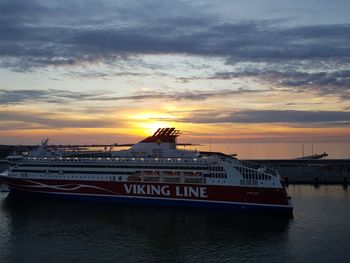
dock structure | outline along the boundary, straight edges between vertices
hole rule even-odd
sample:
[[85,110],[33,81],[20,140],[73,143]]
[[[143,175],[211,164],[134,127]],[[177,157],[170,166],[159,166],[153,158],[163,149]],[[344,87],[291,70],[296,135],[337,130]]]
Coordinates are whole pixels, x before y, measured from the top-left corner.
[[278,170],[283,181],[287,184],[341,184],[346,185],[350,184],[350,159],[315,159],[317,160],[295,159],[277,160],[248,160],[251,162],[265,165]]

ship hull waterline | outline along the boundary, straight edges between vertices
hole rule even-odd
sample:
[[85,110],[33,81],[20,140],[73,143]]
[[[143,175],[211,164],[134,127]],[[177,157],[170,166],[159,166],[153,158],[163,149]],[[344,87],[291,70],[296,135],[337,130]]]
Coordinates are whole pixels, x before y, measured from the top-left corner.
[[146,205],[169,206],[214,209],[222,209],[228,211],[266,213],[274,213],[292,215],[293,207],[286,195],[285,189],[230,186],[221,186],[202,184],[171,184],[148,182],[120,182],[98,181],[74,181],[35,179],[6,178],[5,183],[8,185],[11,195],[21,195],[44,196],[52,198],[66,199],[82,201],[107,202]]

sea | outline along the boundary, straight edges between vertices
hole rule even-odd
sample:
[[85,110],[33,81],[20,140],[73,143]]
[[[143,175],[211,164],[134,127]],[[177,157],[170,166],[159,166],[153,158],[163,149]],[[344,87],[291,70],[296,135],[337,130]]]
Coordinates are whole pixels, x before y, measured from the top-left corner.
[[[294,214],[292,218],[273,215],[249,215],[233,213],[225,211],[146,206],[131,206],[106,203],[93,203],[56,200],[37,198],[22,198],[10,195],[5,191],[0,191],[0,262],[85,262],[225,262],[349,262],[350,250],[350,189],[340,186],[289,185],[287,190],[294,203]],[[4,190],[5,186],[0,187]]]
[[[5,186],[0,184],[0,263],[15,262],[177,262],[333,262],[350,262],[350,188],[336,185],[322,185],[317,187],[310,185],[289,185],[287,191],[292,198],[294,206],[293,218],[277,217],[273,215],[246,215],[222,211],[146,206],[131,206],[106,203],[97,203],[77,202],[36,198],[23,198],[9,195]],[[326,152],[330,155],[326,158],[336,159],[350,158],[350,143],[288,144],[248,144],[244,143],[230,144],[214,144],[186,147],[195,150],[221,151],[230,154],[237,154],[239,159],[287,159]]]
[[[202,151],[221,152],[228,154],[234,154],[240,159],[291,159],[318,154],[326,153],[329,155],[324,159],[350,159],[350,142],[328,143],[241,143],[214,143],[195,143],[191,146],[178,146],[178,148],[182,149]],[[86,150],[100,151],[119,150],[126,149],[129,147],[113,147],[109,148],[99,147],[90,147]],[[189,141],[183,141],[179,143],[192,143]]]
[[350,143],[346,142],[337,143],[331,142],[333,143],[224,143],[226,144],[220,143],[202,144],[191,146],[187,146],[184,148],[201,151],[205,151],[222,152],[228,154],[236,154],[239,159],[292,159],[326,152],[329,155],[324,159],[350,159]]

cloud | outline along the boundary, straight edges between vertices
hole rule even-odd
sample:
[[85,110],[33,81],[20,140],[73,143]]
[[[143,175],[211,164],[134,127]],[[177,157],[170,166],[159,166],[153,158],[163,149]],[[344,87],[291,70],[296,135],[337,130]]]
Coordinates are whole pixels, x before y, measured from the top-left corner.
[[38,102],[57,103],[79,101],[113,101],[130,100],[137,101],[150,100],[154,99],[159,100],[176,101],[180,100],[199,101],[206,100],[211,98],[224,97],[247,93],[260,93],[267,92],[267,90],[256,90],[244,88],[239,88],[237,89],[205,90],[197,90],[175,91],[167,92],[154,90],[150,91],[137,92],[136,94],[128,96],[115,96],[113,93],[104,91],[76,92],[55,89],[41,90],[37,89],[23,90],[6,90],[4,89],[0,90],[0,104],[6,105],[11,104],[16,104],[32,102]]
[[346,111],[307,111],[285,110],[244,110],[232,112],[216,110],[218,111],[213,111],[195,112],[195,114],[182,118],[180,121],[188,123],[237,123],[241,124],[244,123],[248,124],[259,123],[288,123],[311,124],[329,124],[350,125],[350,112]]
[[297,89],[300,88],[307,89],[315,91],[321,95],[335,95],[339,96],[343,100],[350,100],[350,70],[339,70],[341,71],[308,73],[304,72],[289,72],[278,74],[276,74],[278,81],[279,85],[285,87],[289,87]]
[[55,113],[51,112],[42,112],[4,111],[0,111],[0,118],[2,121],[0,125],[2,130],[23,129],[35,129],[58,128],[85,128],[108,127],[112,127],[114,123],[105,118],[103,119],[91,117],[87,118],[72,118],[64,114]]
[[270,69],[253,67],[249,69],[242,69],[230,72],[217,72],[208,79],[219,79],[223,80],[234,79],[245,77],[250,77],[255,78],[259,81],[267,83],[276,90],[282,90],[302,92],[311,91],[323,96],[333,95],[339,97],[341,100],[346,101],[350,99],[350,70],[344,70],[322,71],[313,70],[313,72],[303,71],[297,71],[290,68],[289,70],[287,65],[284,69],[278,70],[272,70]]
[[[83,63],[94,63],[98,61],[108,62],[120,59],[126,59],[130,56],[144,54],[186,54],[208,56],[222,56],[227,58],[227,63],[235,63],[242,60],[316,59],[350,58],[350,24],[341,24],[302,26],[292,26],[281,25],[281,20],[259,20],[243,21],[221,20],[213,15],[203,15],[204,10],[187,2],[157,1],[146,2],[141,4],[123,2],[116,4],[105,2],[89,1],[85,4],[78,2],[43,3],[28,1],[23,2],[6,1],[1,4],[0,33],[0,53],[2,57],[0,65],[5,68],[24,71],[39,67],[63,65],[71,65]],[[73,16],[73,10],[78,12]]]
[[90,79],[95,79],[99,78],[102,79],[106,79],[116,77],[136,77],[157,76],[165,76],[168,74],[157,72],[150,73],[138,72],[126,71],[114,72],[110,72],[106,70],[104,72],[100,71],[89,71],[85,72],[71,71],[65,74],[65,75],[73,78]]
[[93,92],[89,93],[85,92],[74,92],[66,90],[50,89],[44,90],[38,89],[18,90],[14,90],[0,89],[0,104],[6,105],[7,104],[16,104],[26,102],[40,101],[44,102],[53,103],[61,103],[67,101],[71,101],[90,100],[97,99],[103,97],[105,93],[103,92]]
[[224,89],[213,91],[215,90],[193,90],[169,92],[157,91],[152,91],[142,92],[136,95],[117,97],[113,97],[109,100],[135,100],[137,101],[151,99],[155,99],[175,101],[181,100],[198,101],[206,100],[211,98],[232,96],[234,95],[248,93],[258,93],[267,92],[264,90],[257,90],[242,88],[237,89]]

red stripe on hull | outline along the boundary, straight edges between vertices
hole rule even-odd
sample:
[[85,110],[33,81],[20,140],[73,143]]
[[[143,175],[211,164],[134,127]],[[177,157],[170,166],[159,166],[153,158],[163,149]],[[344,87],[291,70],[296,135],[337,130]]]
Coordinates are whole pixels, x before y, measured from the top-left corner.
[[18,190],[25,190],[35,192],[43,192],[79,194],[103,195],[153,197],[162,198],[197,200],[205,200],[212,201],[250,203],[289,206],[287,194],[284,188],[240,187],[242,186],[221,186],[198,184],[175,184],[157,183],[135,182],[112,182],[82,181],[53,180],[37,179],[25,179],[7,178],[7,185]]

